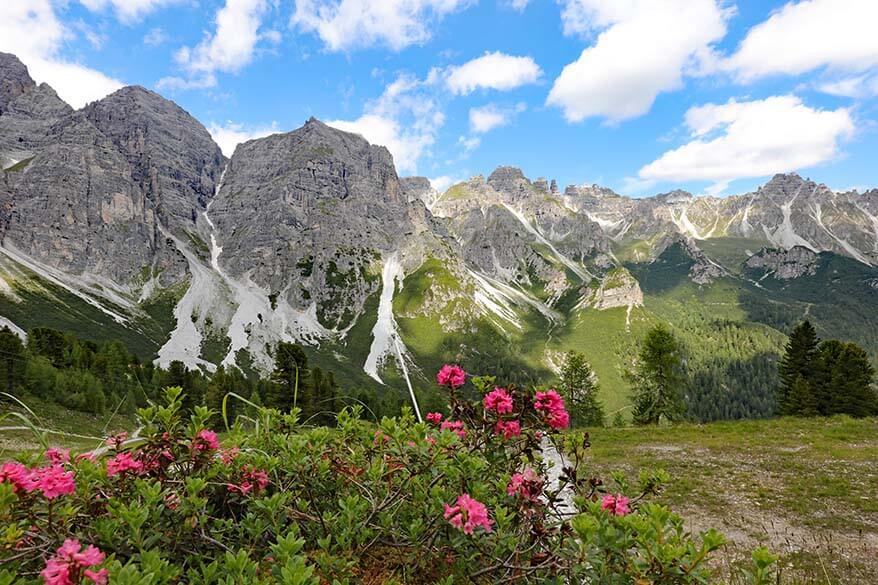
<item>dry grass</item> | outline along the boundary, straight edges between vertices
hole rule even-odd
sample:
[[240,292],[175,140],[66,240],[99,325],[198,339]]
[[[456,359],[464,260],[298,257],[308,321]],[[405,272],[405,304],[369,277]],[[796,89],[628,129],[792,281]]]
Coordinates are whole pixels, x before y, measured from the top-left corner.
[[847,584],[878,583],[878,420],[836,417],[829,419],[786,419],[719,423],[658,428],[599,429],[592,433],[592,462],[597,473],[605,477],[611,470],[621,470],[632,477],[642,468],[661,467],[670,472],[674,481],[660,498],[686,517],[693,533],[713,526],[725,533],[730,542],[716,562],[720,575],[730,575],[730,568],[748,559],[750,549],[762,543],[781,556],[781,584]]

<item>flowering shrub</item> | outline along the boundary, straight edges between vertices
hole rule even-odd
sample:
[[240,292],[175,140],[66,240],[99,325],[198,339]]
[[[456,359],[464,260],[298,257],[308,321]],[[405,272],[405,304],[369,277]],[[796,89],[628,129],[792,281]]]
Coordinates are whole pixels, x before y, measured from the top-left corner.
[[[301,427],[296,410],[287,414],[262,408],[256,418],[234,423],[222,439],[205,426],[213,413],[199,406],[189,420],[181,419],[181,389],[168,388],[164,402],[140,410],[141,428],[130,436],[113,436],[103,448],[85,457],[47,451],[48,466],[36,460],[4,463],[0,473],[0,583],[92,584],[249,583],[260,584],[492,582],[573,583],[709,583],[708,557],[724,540],[712,530],[693,538],[682,529],[682,519],[663,506],[645,502],[667,478],[663,472],[644,472],[636,488],[617,478],[610,487],[588,475],[584,466],[588,435],[563,431],[569,418],[558,392],[497,386],[493,378],[468,378],[458,366],[446,366],[437,378],[448,397],[448,412],[428,414],[426,423],[418,423],[409,411],[375,425],[359,419],[357,410],[340,412],[335,429]],[[772,558],[765,552],[749,575],[753,583],[769,583]]]

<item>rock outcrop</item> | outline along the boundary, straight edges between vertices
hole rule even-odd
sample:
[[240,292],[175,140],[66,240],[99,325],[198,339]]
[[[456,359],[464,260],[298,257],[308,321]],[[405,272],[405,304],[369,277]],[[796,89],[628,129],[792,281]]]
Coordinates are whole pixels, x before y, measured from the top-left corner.
[[0,169],[17,168],[26,165],[31,158],[45,146],[54,140],[53,127],[62,119],[72,113],[72,108],[60,99],[52,88],[46,84],[37,85],[30,77],[26,68],[15,56],[0,52]]
[[790,280],[816,274],[819,257],[816,253],[802,246],[796,246],[788,250],[763,248],[757,253],[748,258],[745,264],[747,268],[761,270],[778,280]]
[[588,304],[599,310],[603,310],[618,307],[643,306],[643,294],[638,281],[626,268],[620,267],[609,270],[601,281],[597,289],[583,291],[584,296],[588,299]]

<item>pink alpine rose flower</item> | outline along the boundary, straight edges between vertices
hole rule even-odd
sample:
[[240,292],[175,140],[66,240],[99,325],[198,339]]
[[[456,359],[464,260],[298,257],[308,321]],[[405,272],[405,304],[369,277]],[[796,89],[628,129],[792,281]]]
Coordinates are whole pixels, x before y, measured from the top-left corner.
[[619,494],[614,495],[610,494],[606,494],[603,498],[601,504],[601,509],[618,516],[624,516],[630,513],[631,511],[629,507],[629,498]]
[[508,440],[521,435],[521,430],[520,423],[514,420],[512,421],[498,421],[494,428],[494,433],[498,435],[502,435],[505,440]]
[[466,435],[466,431],[463,422],[459,421],[446,421],[441,423],[440,430],[449,430],[457,434],[460,439],[465,439]]
[[45,456],[52,464],[62,464],[70,461],[70,449],[54,448],[46,449]]
[[430,423],[434,425],[438,425],[441,423],[443,416],[441,413],[435,412],[431,412],[426,415],[426,420]]
[[438,385],[445,386],[455,389],[463,385],[466,379],[466,374],[463,369],[456,365],[445,364],[439,371],[436,378]]
[[92,545],[83,550],[79,541],[74,539],[68,539],[57,550],[55,555],[48,560],[45,568],[40,574],[47,585],[79,585],[84,577],[97,585],[103,585],[107,584],[108,572],[106,568],[98,571],[88,569],[104,561],[105,555],[101,551]]
[[486,394],[483,400],[484,408],[490,411],[494,411],[498,414],[507,414],[512,412],[513,408],[513,402],[512,398],[505,389],[500,388],[496,388],[488,394]]
[[551,428],[558,430],[569,427],[569,415],[565,407],[563,399],[554,389],[543,392],[537,392],[535,396],[534,408],[544,414],[546,422]]
[[136,475],[143,473],[144,469],[143,463],[134,459],[130,453],[126,452],[122,452],[107,461],[107,475],[111,477],[122,473],[131,472]]
[[534,471],[529,467],[522,473],[517,473],[512,476],[507,487],[507,494],[511,496],[515,496],[528,501],[537,502],[542,491],[543,483],[542,478]]
[[0,482],[3,482],[12,484],[14,493],[25,492],[30,492],[36,489],[34,474],[27,466],[15,461],[9,461],[4,463],[0,469]]
[[199,451],[212,451],[220,449],[220,445],[215,432],[207,429],[202,429],[197,435],[192,444],[193,449]]
[[471,535],[475,529],[480,526],[487,532],[492,532],[492,522],[489,518],[487,509],[484,504],[470,497],[467,493],[463,493],[457,498],[456,505],[452,506],[445,504],[444,518],[457,529],[461,530],[466,534]]
[[39,489],[47,499],[51,500],[61,495],[65,495],[75,492],[74,472],[70,471],[65,471],[61,465],[53,465],[40,468],[33,471],[32,480],[37,489]]

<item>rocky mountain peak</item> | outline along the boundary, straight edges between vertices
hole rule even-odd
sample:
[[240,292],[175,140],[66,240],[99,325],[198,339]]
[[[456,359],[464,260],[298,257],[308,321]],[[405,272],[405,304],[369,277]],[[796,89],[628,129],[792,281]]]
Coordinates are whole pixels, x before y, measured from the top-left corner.
[[29,75],[27,67],[14,55],[7,53],[0,52],[0,116],[6,110],[9,103],[19,96],[33,89],[36,85],[34,81]]
[[523,182],[528,184],[530,183],[520,168],[509,166],[500,166],[493,171],[489,176],[487,180],[488,184],[498,191],[504,191],[514,193],[520,190]]
[[695,198],[692,193],[680,189],[676,189],[669,192],[657,195],[655,198],[661,200],[665,203],[671,203],[688,202]]
[[816,273],[819,255],[811,250],[802,246],[794,246],[788,250],[763,247],[760,251],[750,257],[745,264],[747,268],[761,270],[778,280],[790,280]]
[[203,207],[212,196],[224,164],[224,156],[205,127],[176,103],[140,86],[130,86],[121,89],[98,101],[88,104],[82,111],[85,117],[117,146],[131,165],[132,178],[139,183],[149,199],[156,202],[163,221],[171,227],[192,223],[197,209]]

